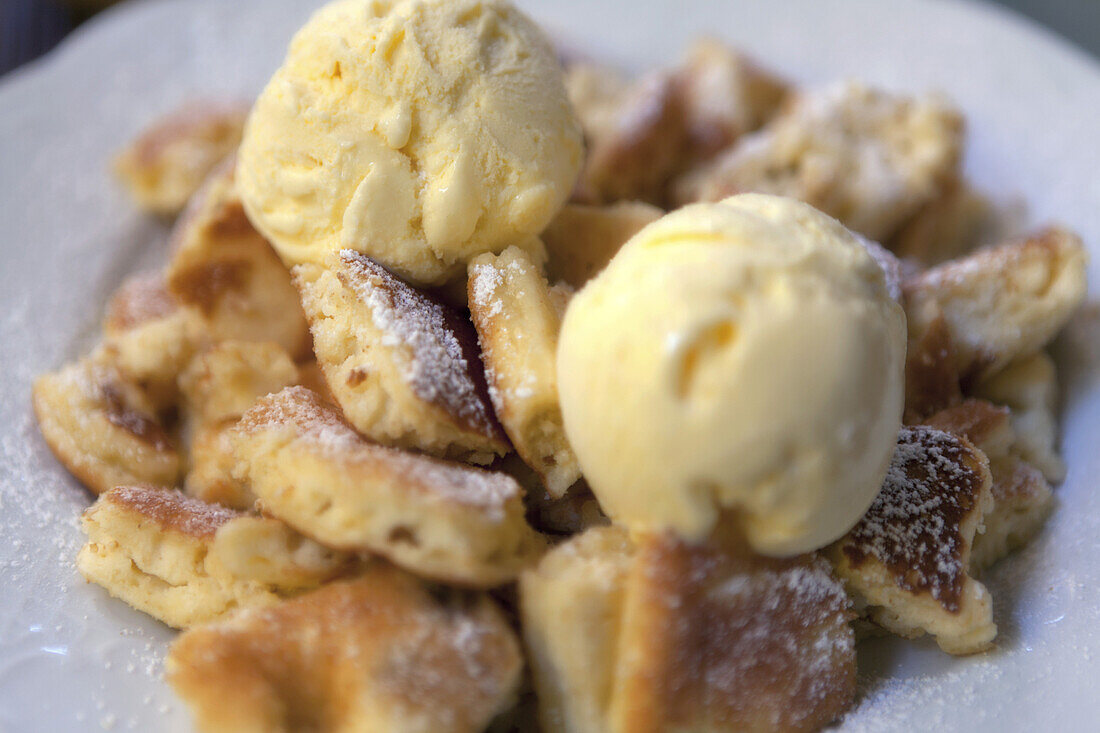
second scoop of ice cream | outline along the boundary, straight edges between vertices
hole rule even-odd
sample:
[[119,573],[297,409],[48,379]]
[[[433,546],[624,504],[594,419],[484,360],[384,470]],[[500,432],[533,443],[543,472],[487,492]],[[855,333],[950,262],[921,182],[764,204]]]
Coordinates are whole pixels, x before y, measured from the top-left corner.
[[533,22],[505,2],[464,0],[339,0],[319,10],[293,39],[285,61],[260,96],[247,122],[239,158],[238,179],[248,215],[289,264],[321,260],[327,252],[348,247],[364,253],[415,284],[436,284],[461,271],[466,260],[484,251],[498,251],[538,233],[568,196],[580,167],[582,147],[579,129],[565,95],[559,65],[551,48]]
[[725,511],[732,510],[755,550],[781,556],[816,549],[841,536],[863,515],[881,486],[901,421],[906,330],[904,312],[887,291],[883,273],[860,240],[834,220],[805,204],[777,197],[749,194],[679,209],[641,230],[573,300],[564,319],[558,354],[558,378],[565,428],[587,479],[611,518],[634,528],[672,530],[689,539],[705,538]]

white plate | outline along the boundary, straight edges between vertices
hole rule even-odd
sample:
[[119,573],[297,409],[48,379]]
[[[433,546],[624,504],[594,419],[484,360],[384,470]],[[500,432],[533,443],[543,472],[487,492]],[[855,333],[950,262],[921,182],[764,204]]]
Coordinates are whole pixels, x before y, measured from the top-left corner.
[[[34,428],[27,397],[32,376],[78,354],[94,337],[105,298],[127,272],[161,257],[165,230],[135,212],[106,173],[109,156],[151,118],[193,95],[253,95],[282,56],[286,41],[313,5],[289,0],[246,3],[174,1],[122,5],[88,25],[56,52],[0,84],[0,585],[0,731],[68,731],[86,729],[188,730],[187,712],[158,677],[168,630],[83,582],[72,567],[80,537],[76,517],[91,499],[52,459]],[[1034,221],[1058,219],[1079,230],[1093,248],[1092,287],[1100,285],[1100,182],[1096,120],[1100,118],[1100,71],[1092,61],[1052,36],[1012,16],[983,5],[927,1],[824,0],[717,2],[548,0],[524,3],[536,17],[575,48],[641,68],[673,59],[688,39],[702,32],[722,35],[798,82],[817,83],[848,75],[900,90],[944,89],[964,108],[971,126],[967,169],[982,188],[1004,197],[1020,195],[1029,202]],[[1082,730],[1096,727],[1100,670],[1090,659],[1100,648],[1100,454],[1094,447],[1100,420],[1100,390],[1082,350],[1070,347],[1064,448],[1070,469],[1054,517],[1036,542],[990,575],[1000,633],[997,651],[971,658],[948,658],[928,643],[874,642],[861,649],[861,699],[843,726],[853,730],[915,729]]]

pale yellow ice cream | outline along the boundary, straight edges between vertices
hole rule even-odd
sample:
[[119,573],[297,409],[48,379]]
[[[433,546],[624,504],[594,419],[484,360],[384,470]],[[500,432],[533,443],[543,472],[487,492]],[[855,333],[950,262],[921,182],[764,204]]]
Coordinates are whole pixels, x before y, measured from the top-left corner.
[[566,430],[584,473],[606,512],[614,519],[635,529],[670,529],[691,540],[706,537],[721,516],[741,523],[752,546],[762,554],[785,555],[814,550],[840,537],[864,514],[880,487],[896,441],[902,411],[906,324],[902,308],[888,293],[883,272],[859,240],[836,221],[799,201],[748,193],[716,203],[692,205],[669,214],[639,231],[596,278],[574,297],[565,316],[558,352],[559,391]]
[[247,123],[239,155],[238,180],[247,215],[289,264],[320,260],[330,251],[348,247],[367,254],[400,275],[418,284],[437,284],[464,270],[466,260],[485,251],[498,252],[539,232],[569,195],[581,164],[582,146],[578,125],[567,100],[556,55],[534,23],[506,2],[497,0],[338,0],[320,9],[294,37],[285,61],[257,100]]

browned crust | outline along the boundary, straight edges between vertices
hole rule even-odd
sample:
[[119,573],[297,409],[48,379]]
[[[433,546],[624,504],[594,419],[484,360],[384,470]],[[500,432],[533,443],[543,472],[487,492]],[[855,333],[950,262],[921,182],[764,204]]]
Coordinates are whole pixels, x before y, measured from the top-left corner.
[[131,512],[154,522],[164,531],[173,531],[204,540],[212,540],[219,527],[244,514],[234,510],[193,499],[174,489],[140,485],[116,487],[102,494],[98,503],[87,511],[94,512],[100,504],[110,504],[123,511]]
[[622,109],[614,130],[599,139],[588,141],[591,149],[573,200],[584,203],[598,203],[624,199],[636,199],[661,204],[664,198],[664,188],[684,148],[687,137],[683,99],[677,90],[673,77],[667,74],[655,74],[639,81]]
[[68,455],[52,437],[52,431],[42,428],[53,420],[45,405],[41,401],[36,387],[32,392],[32,406],[37,422],[40,427],[39,431],[54,457],[80,484],[94,494],[99,495],[112,487],[101,485],[98,472],[91,468],[79,465],[69,460]]
[[740,540],[719,541],[713,545],[690,545],[669,535],[640,536],[627,592],[628,598],[622,642],[638,646],[626,653],[636,658],[617,685],[617,695],[626,702],[618,729],[631,731],[698,730],[815,730],[837,718],[850,706],[855,690],[855,651],[846,594],[823,559],[807,555],[785,560],[755,556]]
[[977,446],[984,446],[990,438],[998,432],[1006,429],[1009,422],[1009,409],[980,399],[970,398],[956,405],[937,412],[923,421],[925,425],[962,436]]
[[968,546],[961,533],[961,525],[971,513],[978,510],[982,490],[990,481],[988,464],[984,455],[964,438],[926,426],[902,427],[898,440],[898,446],[882,489],[865,515],[842,542],[842,552],[855,569],[873,557],[886,568],[899,588],[915,594],[928,594],[949,612],[958,613],[967,571]]
[[936,319],[920,338],[910,342],[905,367],[905,423],[910,424],[920,422],[926,417],[962,401],[962,395],[955,351],[946,320],[941,316]]
[[114,425],[126,431],[135,437],[160,452],[168,451],[173,449],[171,441],[165,429],[150,416],[126,405],[121,390],[116,385],[108,381],[99,384],[100,394],[104,402],[107,419]]
[[144,273],[128,278],[112,296],[108,304],[105,319],[105,330],[110,331],[126,331],[144,323],[168,316],[180,306],[174,296],[169,292],[162,274],[158,273]]
[[207,262],[176,272],[171,279],[172,290],[183,302],[198,307],[206,316],[210,316],[219,305],[224,295],[230,292],[243,291],[247,286],[251,271],[251,264],[246,260],[226,260],[222,261]]

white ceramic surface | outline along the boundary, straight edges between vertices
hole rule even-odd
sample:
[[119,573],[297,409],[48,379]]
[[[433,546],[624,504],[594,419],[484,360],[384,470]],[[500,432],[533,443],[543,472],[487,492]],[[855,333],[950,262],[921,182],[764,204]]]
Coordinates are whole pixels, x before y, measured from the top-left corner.
[[[190,97],[253,95],[279,60],[291,32],[303,21],[314,3],[277,0],[246,2],[155,0],[119,6],[83,28],[54,53],[0,82],[0,731],[189,730],[186,712],[158,676],[170,631],[83,582],[72,567],[80,537],[76,517],[91,499],[52,459],[34,428],[28,397],[31,377],[83,351],[94,336],[105,298],[127,272],[160,261],[165,228],[137,214],[106,173],[110,155],[153,117]],[[901,90],[943,89],[966,110],[972,132],[966,167],[980,187],[1003,197],[1025,197],[1034,221],[1058,219],[1078,229],[1093,248],[1092,289],[1100,293],[1100,141],[1100,69],[1083,54],[1016,18],[984,5],[936,0],[746,0],[742,2],[533,0],[521,4],[574,49],[640,68],[672,59],[688,39],[704,31],[726,37],[798,82],[819,83],[847,75]],[[1064,448],[1070,469],[1055,514],[1038,540],[989,575],[1000,633],[996,652],[965,659],[947,658],[929,644],[881,640],[861,648],[861,698],[842,726],[845,730],[1093,730],[1100,712],[1100,669],[1091,657],[1100,653],[1100,455],[1100,398],[1093,351],[1081,340],[1063,340],[1061,362],[1067,377]]]

